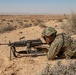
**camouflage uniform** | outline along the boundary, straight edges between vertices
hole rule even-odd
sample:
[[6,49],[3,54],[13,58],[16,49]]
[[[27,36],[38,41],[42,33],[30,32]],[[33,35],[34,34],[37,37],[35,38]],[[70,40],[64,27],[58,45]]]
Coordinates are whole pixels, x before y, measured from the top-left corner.
[[[49,46],[48,50],[47,57],[49,60],[52,59],[54,59],[57,55],[59,57],[63,57],[67,58],[76,57],[76,44],[72,39],[72,38],[64,33],[63,33],[56,35],[56,36],[54,40]],[[44,28],[42,35],[43,37],[44,35],[47,36],[44,34],[48,33],[47,34],[48,37],[48,34],[51,34],[47,32],[51,32],[47,29],[51,29],[50,30],[54,28],[49,27],[45,29]],[[56,33],[56,32],[54,29],[55,33]],[[44,33],[44,32],[45,32],[45,33]]]

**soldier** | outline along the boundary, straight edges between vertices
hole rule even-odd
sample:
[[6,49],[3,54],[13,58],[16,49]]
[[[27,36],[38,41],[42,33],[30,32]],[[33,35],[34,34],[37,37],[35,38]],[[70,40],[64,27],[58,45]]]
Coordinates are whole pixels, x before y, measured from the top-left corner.
[[57,34],[57,32],[54,28],[50,27],[48,27],[44,29],[42,33],[42,36],[46,42],[49,46],[48,50],[47,57],[49,60],[53,59],[57,57],[60,58],[60,57],[64,57],[68,59],[74,57],[76,57],[76,44],[74,44],[74,42],[71,37],[65,34],[66,33]]

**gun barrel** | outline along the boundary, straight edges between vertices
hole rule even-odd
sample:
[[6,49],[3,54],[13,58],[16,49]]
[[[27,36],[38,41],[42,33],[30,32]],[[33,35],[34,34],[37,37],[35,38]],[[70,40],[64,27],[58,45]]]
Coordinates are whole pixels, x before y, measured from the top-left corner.
[[31,47],[40,46],[38,45],[46,44],[44,41],[44,43],[39,39],[35,40],[26,40],[13,42],[11,43],[12,42],[6,43],[0,43],[0,45],[5,45],[18,47],[23,47],[27,46],[27,43],[30,43]]
[[10,45],[7,43],[0,43],[0,45]]

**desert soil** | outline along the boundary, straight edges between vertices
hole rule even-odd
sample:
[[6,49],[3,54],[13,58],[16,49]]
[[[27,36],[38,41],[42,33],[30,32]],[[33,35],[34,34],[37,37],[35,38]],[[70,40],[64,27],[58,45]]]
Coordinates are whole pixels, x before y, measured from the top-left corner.
[[[61,30],[61,25],[63,22],[67,22],[67,19],[61,16],[58,17],[58,16],[34,16],[35,15],[31,16],[9,16],[5,15],[7,16],[0,16],[0,27],[6,24],[14,25],[16,28],[15,30],[9,31],[2,33],[0,33],[0,43],[8,43],[10,40],[11,42],[18,41],[19,39],[19,38],[24,36],[25,38],[25,40],[34,39],[40,38],[44,41],[41,36],[42,30],[45,28],[38,26],[40,25],[36,25],[36,27],[33,22],[34,21],[38,18],[39,20],[39,17],[42,21],[43,19],[44,24],[47,26],[51,26],[55,28],[58,32],[59,33],[63,32],[62,28]],[[28,57],[14,58],[13,56],[11,62],[9,57],[10,53],[10,50],[9,46],[3,45],[1,45],[0,48],[0,75],[40,75],[43,70],[45,69],[47,63],[48,65],[49,63],[52,68],[56,65],[59,60],[60,62],[61,60],[62,64],[66,65],[70,62],[72,62],[76,61],[76,59],[69,60],[63,59],[55,60],[51,60],[49,61],[46,56],[30,57],[32,56]],[[32,24],[32,26],[30,27],[20,28],[20,26],[18,22],[18,21],[23,22],[21,23],[25,24],[25,21]],[[59,21],[58,19],[60,19],[61,17],[63,21]],[[21,50],[24,49],[26,48],[24,48],[17,48]],[[71,36],[74,37],[76,40],[76,35],[73,35],[75,36]],[[12,20],[11,22],[9,21]]]

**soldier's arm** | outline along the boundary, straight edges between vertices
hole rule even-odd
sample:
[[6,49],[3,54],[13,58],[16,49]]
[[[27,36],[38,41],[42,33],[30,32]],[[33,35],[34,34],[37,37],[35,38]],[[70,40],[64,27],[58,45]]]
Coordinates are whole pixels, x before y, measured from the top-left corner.
[[63,44],[63,39],[58,37],[53,41],[53,42],[48,49],[49,50],[47,54],[48,61],[49,60],[50,60],[54,59],[59,52]]

